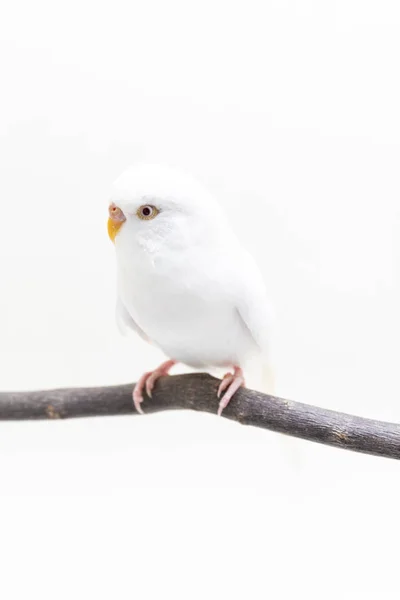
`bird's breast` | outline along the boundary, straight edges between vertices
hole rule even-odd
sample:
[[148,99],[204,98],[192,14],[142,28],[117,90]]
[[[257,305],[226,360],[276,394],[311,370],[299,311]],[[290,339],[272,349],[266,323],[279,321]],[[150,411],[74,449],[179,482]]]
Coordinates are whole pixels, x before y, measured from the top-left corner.
[[199,368],[210,365],[221,366],[239,363],[241,355],[251,352],[253,342],[237,311],[234,303],[224,287],[211,270],[200,272],[192,269],[165,269],[161,272],[155,268],[146,270],[139,267],[127,273],[119,273],[119,294],[124,304],[134,320],[152,341],[163,350],[166,355],[176,360]]

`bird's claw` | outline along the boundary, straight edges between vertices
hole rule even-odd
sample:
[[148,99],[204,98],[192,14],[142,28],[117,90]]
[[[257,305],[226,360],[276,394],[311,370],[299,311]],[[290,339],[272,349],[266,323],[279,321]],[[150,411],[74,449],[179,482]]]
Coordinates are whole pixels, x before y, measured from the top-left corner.
[[142,410],[141,405],[144,399],[143,396],[143,390],[147,380],[151,372],[147,372],[141,376],[135,385],[132,393],[134,406],[139,414],[144,414],[143,408]]
[[233,380],[234,376],[232,373],[226,373],[223,378],[219,386],[217,393],[217,397],[220,398],[221,394],[227,389]]
[[234,367],[234,373],[226,373],[219,386],[217,393],[217,397],[220,398],[221,394],[225,392],[220,400],[218,410],[217,412],[218,416],[221,416],[224,409],[229,403],[231,399],[237,390],[241,387],[245,385],[245,382],[242,369],[238,367]]
[[141,407],[141,403],[143,400],[143,398],[136,398],[134,397],[133,399],[135,408],[139,414],[144,414],[144,412],[142,408]]
[[169,371],[176,362],[172,360],[170,360],[165,362],[153,371],[147,372],[141,376],[135,385],[133,391],[133,403],[138,413],[145,414],[140,404],[144,401],[143,394],[144,389],[148,397],[152,398],[152,391],[158,378],[169,373]]

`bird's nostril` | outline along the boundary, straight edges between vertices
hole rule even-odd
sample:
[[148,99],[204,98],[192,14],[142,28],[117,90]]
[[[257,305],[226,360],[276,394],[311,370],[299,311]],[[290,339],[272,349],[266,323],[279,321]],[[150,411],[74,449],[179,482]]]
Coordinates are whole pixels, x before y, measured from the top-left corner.
[[118,216],[121,212],[121,211],[118,206],[114,205],[110,205],[109,210],[110,215],[114,216],[114,217]]
[[125,216],[121,209],[116,205],[112,203],[109,207],[109,218],[111,218],[114,222],[121,221],[121,222],[125,221]]

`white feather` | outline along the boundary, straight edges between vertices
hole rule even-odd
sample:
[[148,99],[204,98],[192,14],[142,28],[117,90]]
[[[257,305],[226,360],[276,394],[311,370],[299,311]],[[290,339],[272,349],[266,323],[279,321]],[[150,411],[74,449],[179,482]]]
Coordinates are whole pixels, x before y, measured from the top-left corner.
[[[126,220],[115,239],[118,274],[118,294],[117,313],[120,327],[131,329],[160,348],[168,357],[196,368],[244,366],[257,358],[271,372],[272,360],[273,315],[261,275],[253,259],[240,244],[230,228],[218,204],[199,184],[186,175],[164,167],[141,165],[125,172],[115,183],[111,199],[125,214]],[[144,204],[152,204],[158,208],[159,214],[152,220],[140,220],[136,214],[138,207]]]

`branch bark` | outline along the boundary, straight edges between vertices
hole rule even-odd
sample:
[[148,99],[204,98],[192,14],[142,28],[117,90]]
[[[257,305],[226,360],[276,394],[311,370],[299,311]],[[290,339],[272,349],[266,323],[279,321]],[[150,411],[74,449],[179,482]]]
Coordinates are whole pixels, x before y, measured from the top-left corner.
[[[355,416],[266,395],[249,389],[240,389],[223,413],[224,417],[246,424],[345,449],[389,458],[400,459],[400,425]],[[132,403],[132,383],[110,387],[76,388],[26,392],[0,392],[0,420],[58,419],[85,417],[137,414]],[[145,399],[144,408],[146,413],[175,409],[188,409],[216,413],[218,402],[215,394],[220,381],[204,373],[164,377],[158,380],[152,399]]]

